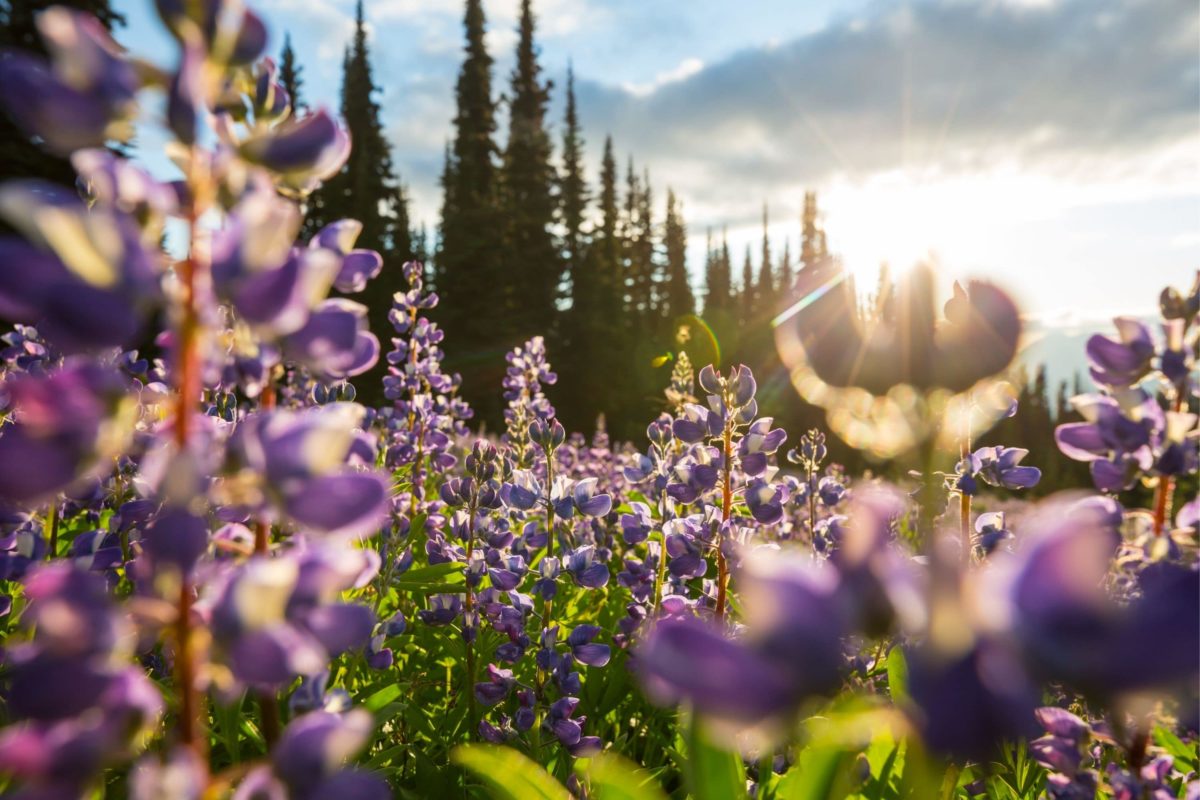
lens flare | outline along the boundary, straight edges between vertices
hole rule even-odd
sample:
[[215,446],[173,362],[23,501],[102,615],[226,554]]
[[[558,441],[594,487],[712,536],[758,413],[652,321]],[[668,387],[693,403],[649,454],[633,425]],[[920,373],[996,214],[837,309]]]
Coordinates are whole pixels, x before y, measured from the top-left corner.
[[[1002,374],[980,380],[959,394],[937,386],[923,391],[907,384],[897,384],[878,394],[857,386],[835,386],[822,379],[810,363],[803,344],[796,317],[836,289],[844,290],[845,274],[842,269],[831,269],[829,276],[778,315],[772,322],[777,352],[794,388],[806,402],[825,408],[829,428],[851,446],[881,460],[892,459],[914,450],[921,442],[935,436],[938,448],[952,451],[965,431],[975,438],[1009,412],[1015,393]],[[865,354],[851,346],[841,356],[853,377],[858,374]],[[838,324],[859,325],[868,333],[878,330],[879,320],[844,318]]]

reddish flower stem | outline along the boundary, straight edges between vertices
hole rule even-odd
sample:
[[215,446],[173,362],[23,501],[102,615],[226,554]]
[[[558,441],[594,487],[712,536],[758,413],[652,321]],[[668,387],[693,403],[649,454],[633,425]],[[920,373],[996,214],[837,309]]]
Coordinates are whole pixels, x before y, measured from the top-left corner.
[[[176,374],[177,390],[174,423],[175,442],[181,455],[188,448],[194,406],[201,395],[198,344],[200,323],[196,300],[198,273],[205,267],[198,255],[197,241],[198,211],[194,196],[197,186],[197,160],[193,154],[187,173],[194,197],[187,207],[189,245],[187,257],[177,264],[177,271],[182,290],[182,306],[176,343]],[[205,738],[201,733],[201,701],[197,691],[191,625],[193,590],[189,577],[181,574],[175,626],[176,651],[175,658],[180,697],[178,733],[182,745],[201,753],[205,748]]]
[[[263,737],[269,753],[279,737],[281,726],[276,693],[268,689],[257,691],[257,699],[260,707]],[[255,524],[255,546],[254,551],[256,556],[265,557],[269,555],[271,529],[270,525],[264,518],[258,518]],[[271,411],[276,407],[277,395],[273,376],[269,374],[260,399],[260,408],[264,411]]]
[[[1175,484],[1175,476],[1161,476],[1159,481],[1156,493],[1155,506],[1153,520],[1153,531],[1156,538],[1162,536],[1165,528],[1166,522],[1170,514]],[[1179,413],[1183,407],[1184,393],[1177,388],[1172,408],[1174,412]]]
[[732,429],[728,422],[725,427],[723,441],[723,481],[722,504],[722,524],[717,537],[717,555],[718,577],[716,608],[715,612],[718,620],[723,620],[725,613],[729,570],[724,552],[723,543],[724,531],[731,514],[732,504]]

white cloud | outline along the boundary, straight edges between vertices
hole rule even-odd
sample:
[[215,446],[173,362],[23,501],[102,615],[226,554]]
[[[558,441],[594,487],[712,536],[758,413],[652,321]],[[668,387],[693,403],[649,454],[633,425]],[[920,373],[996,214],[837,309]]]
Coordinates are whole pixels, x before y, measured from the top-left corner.
[[657,74],[652,81],[645,83],[626,82],[622,83],[622,88],[630,94],[636,97],[646,97],[666,85],[683,81],[703,70],[704,62],[697,58],[686,58],[675,67]]

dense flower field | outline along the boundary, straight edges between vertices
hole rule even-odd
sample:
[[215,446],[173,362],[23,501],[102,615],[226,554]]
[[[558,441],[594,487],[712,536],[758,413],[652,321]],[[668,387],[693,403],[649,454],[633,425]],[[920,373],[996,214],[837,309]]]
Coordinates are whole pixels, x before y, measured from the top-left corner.
[[[79,193],[31,181],[0,187],[0,214],[19,235],[0,237],[0,318],[13,325],[0,352],[0,628],[3,632],[0,790],[17,797],[260,798],[506,797],[691,798],[1200,798],[1197,745],[1200,651],[1196,411],[1200,285],[1161,293],[1161,332],[1129,318],[1087,344],[1096,392],[1073,399],[1084,421],[1059,426],[1053,448],[1089,464],[1096,491],[997,510],[988,492],[1031,488],[1041,477],[1015,447],[972,448],[972,439],[1016,409],[1002,380],[1021,338],[1020,313],[1000,288],[972,282],[935,311],[933,274],[919,267],[905,277],[892,317],[858,325],[835,271],[800,275],[808,297],[779,334],[801,393],[828,408],[830,429],[855,445],[912,466],[900,484],[849,475],[828,460],[823,432],[784,432],[758,413],[755,378],[745,366],[695,368],[681,351],[645,441],[620,445],[565,432],[547,393],[557,380],[539,337],[508,353],[503,436],[477,438],[456,377],[441,371],[443,344],[421,263],[405,265],[409,291],[395,295],[387,353],[352,295],[381,271],[379,255],[354,247],[359,225],[346,219],[298,242],[304,197],[344,162],[351,142],[325,110],[294,118],[264,48],[263,23],[239,4],[160,2],[157,7],[179,44],[179,64],[164,70],[121,53],[93,18],[58,7],[40,17],[50,61],[9,53],[0,62],[4,101],[21,124],[79,172]],[[157,98],[183,180],[161,183],[105,146],[128,135],[144,97]],[[362,407],[350,380],[385,358],[385,407]],[[186,257],[173,261],[161,247],[167,229],[186,233]],[[1152,490],[1150,509],[1122,506],[1136,486]]]

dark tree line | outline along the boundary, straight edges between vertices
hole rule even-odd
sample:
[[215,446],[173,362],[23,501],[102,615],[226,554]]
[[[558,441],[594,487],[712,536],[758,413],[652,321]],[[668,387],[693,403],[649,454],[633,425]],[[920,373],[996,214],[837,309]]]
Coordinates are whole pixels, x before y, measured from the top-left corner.
[[[370,325],[389,349],[391,295],[405,287],[400,266],[413,258],[428,262],[428,277],[442,298],[437,321],[445,329],[448,366],[464,375],[463,390],[490,428],[500,423],[499,387],[506,350],[533,335],[544,335],[561,380],[550,392],[562,420],[573,429],[589,431],[602,419],[617,438],[640,440],[645,424],[661,409],[674,357],[683,350],[697,367],[710,362],[749,364],[759,379],[759,406],[797,437],[808,427],[823,427],[823,412],[800,401],[776,352],[772,320],[796,302],[797,275],[832,260],[814,191],[806,193],[798,226],[798,252],[769,238],[769,209],[763,205],[761,245],[732,254],[725,232],[708,230],[701,285],[693,286],[687,262],[688,229],[682,205],[671,188],[656,194],[649,171],[627,156],[621,169],[611,136],[603,139],[601,169],[593,182],[585,167],[588,143],[580,126],[572,68],[563,87],[565,112],[556,137],[548,113],[553,87],[539,64],[535,17],[530,0],[521,3],[515,65],[503,92],[493,88],[493,60],[485,45],[486,22],[481,0],[466,0],[464,57],[456,87],[457,109],[444,163],[442,213],[435,243],[411,223],[407,196],[384,127],[361,0],[354,33],[344,55],[340,110],[355,144],[346,166],[308,201],[305,234],[341,218],[355,218],[364,224],[358,244],[383,254],[384,272],[356,299],[370,307]],[[1044,368],[1018,378],[1020,414],[1004,420],[977,443],[1027,447],[1026,462],[1044,470],[1039,493],[1088,483],[1086,466],[1061,458],[1053,445],[1053,425],[1073,418],[1067,385],[1048,387]],[[0,46],[41,50],[35,15],[54,3],[91,11],[109,28],[124,23],[105,0],[0,0]],[[0,114],[0,178],[38,177],[71,186],[75,175],[68,162],[45,153]],[[302,60],[286,36],[279,58],[280,78],[298,114],[306,113]],[[860,315],[890,314],[891,280],[885,264],[873,292],[861,294]],[[355,382],[364,401],[379,402],[382,367]],[[831,456],[857,471],[860,455],[831,438]],[[507,109],[507,130],[497,135],[500,103]]]

